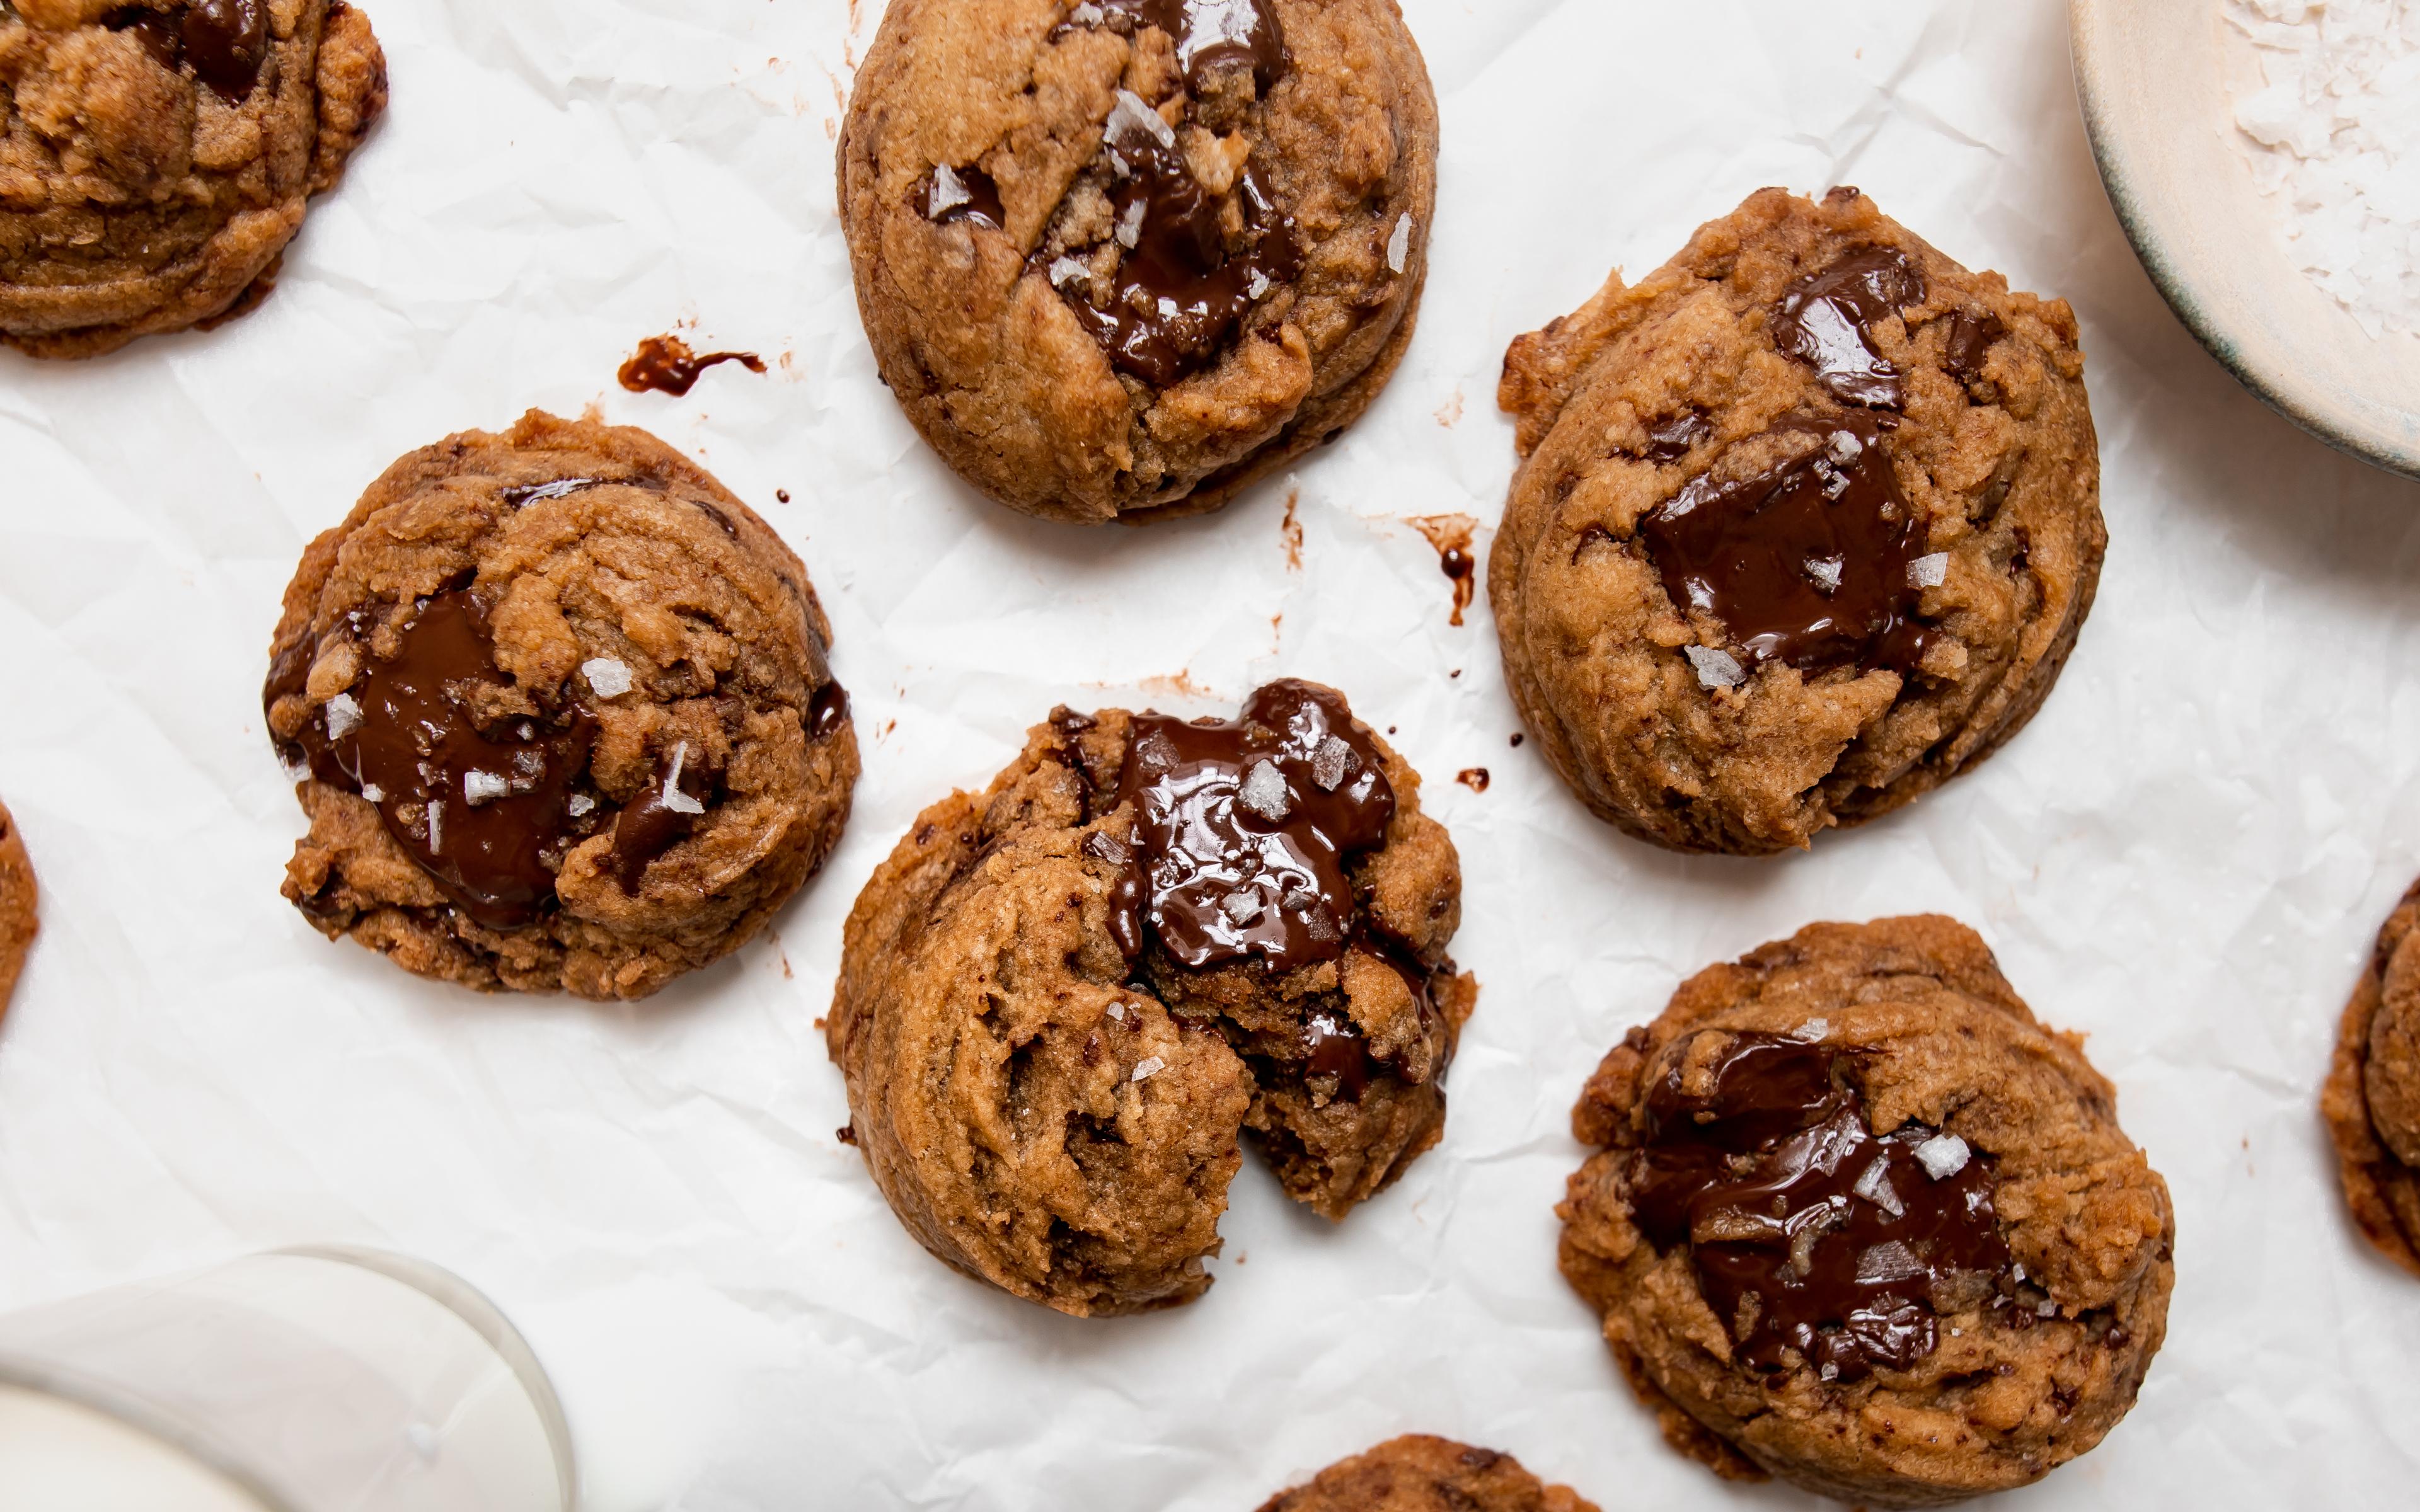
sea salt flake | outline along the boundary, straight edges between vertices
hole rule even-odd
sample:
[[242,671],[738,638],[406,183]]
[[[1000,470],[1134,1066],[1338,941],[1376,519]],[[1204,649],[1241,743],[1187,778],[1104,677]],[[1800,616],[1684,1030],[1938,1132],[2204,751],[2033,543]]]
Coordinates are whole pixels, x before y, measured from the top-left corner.
[[1127,1011],[1125,1004],[1121,1002],[1113,1001],[1107,1007],[1107,1012],[1111,1019],[1120,1022],[1124,1022],[1126,1016]]
[[1838,556],[1827,558],[1809,558],[1805,561],[1804,567],[1810,580],[1826,595],[1838,591],[1842,580],[1845,560]]
[[1137,1064],[1131,1077],[1132,1081],[1140,1083],[1166,1069],[1167,1064],[1160,1057],[1148,1057]]
[[1221,902],[1220,908],[1232,921],[1238,925],[1247,925],[1259,918],[1264,911],[1263,906],[1256,896],[1247,891],[1228,894]]
[[1404,272],[1408,262],[1410,239],[1413,228],[1413,217],[1406,212],[1399,220],[1388,244],[1388,259],[1390,270],[1399,275]]
[[350,693],[339,693],[325,704],[324,715],[329,739],[341,739],[362,725],[364,715],[359,702]]
[[362,786],[360,795],[365,800],[375,805],[382,803],[385,797],[384,790],[376,784],[366,782]]
[[1164,147],[1174,148],[1176,142],[1174,131],[1151,106],[1131,91],[1120,89],[1105,127],[1105,136],[1113,145],[1133,141],[1137,131],[1155,139]]
[[2037,1306],[2036,1313],[2038,1317],[2046,1319],[2055,1316],[2057,1309],[2055,1303],[2046,1299]]
[[1948,553],[1937,552],[1910,561],[1906,572],[1908,585],[1920,589],[1939,587],[1945,582],[1949,561]]
[[1886,1241],[1869,1247],[1858,1257],[1855,1277],[1860,1284],[1878,1285],[1914,1278],[1925,1274],[1928,1267],[1900,1241]]
[[1248,299],[1257,301],[1264,297],[1272,285],[1272,282],[1266,273],[1259,268],[1254,268],[1250,270],[1247,285]]
[[474,769],[465,773],[463,780],[465,801],[471,807],[475,808],[492,800],[509,795],[513,787],[511,781],[504,777]]
[[665,809],[673,812],[690,816],[701,815],[706,811],[704,803],[683,792],[678,785],[687,760],[688,745],[685,741],[678,744],[662,790],[661,800]]
[[1323,791],[1333,792],[1350,777],[1358,764],[1358,759],[1348,744],[1339,736],[1331,734],[1326,737],[1313,754],[1312,774],[1314,781]]
[[1683,649],[1702,687],[1710,689],[1735,687],[1746,681],[1746,672],[1738,660],[1727,652],[1713,648],[1693,645]]
[[1132,251],[1138,247],[1142,224],[1148,207],[1148,201],[1138,199],[1129,206],[1119,221],[1115,233],[1115,239],[1121,246]]
[[1101,8],[1091,0],[1083,0],[1070,11],[1069,23],[1090,27],[1097,27],[1105,22],[1106,16]]
[[1831,1031],[1827,1018],[1817,1017],[1807,1021],[1789,1037],[1801,1042],[1811,1043],[1820,1041]]
[[941,221],[949,211],[970,202],[973,196],[952,166],[941,164],[935,167],[926,210],[929,220]]
[[434,855],[442,854],[442,823],[444,804],[442,800],[433,800],[427,804],[427,816],[430,852]]
[[1854,433],[1845,429],[1833,432],[1827,450],[1828,456],[1837,465],[1844,467],[1854,464],[1863,454],[1865,447],[1863,440]]
[[1246,809],[1273,824],[1283,822],[1292,809],[1292,795],[1283,775],[1272,762],[1264,759],[1251,768],[1240,791],[1239,801]]
[[1867,1167],[1854,1185],[1853,1191],[1893,1217],[1903,1216],[1905,1209],[1889,1180],[1887,1159],[1878,1158]]
[[583,817],[597,808],[597,801],[592,797],[583,794],[577,794],[570,797],[567,804],[567,810],[571,817]]
[[1062,255],[1053,261],[1048,270],[1048,277],[1053,286],[1063,289],[1071,283],[1089,280],[1092,275],[1088,264],[1071,256]]
[[1953,1134],[1945,1134],[1933,1136],[1916,1147],[1913,1152],[1933,1180],[1941,1180],[1953,1177],[1964,1169],[1970,1159],[1970,1148],[1962,1138]]
[[635,684],[630,669],[619,659],[600,656],[583,663],[582,671],[591,688],[597,696],[609,699],[619,697],[628,692]]

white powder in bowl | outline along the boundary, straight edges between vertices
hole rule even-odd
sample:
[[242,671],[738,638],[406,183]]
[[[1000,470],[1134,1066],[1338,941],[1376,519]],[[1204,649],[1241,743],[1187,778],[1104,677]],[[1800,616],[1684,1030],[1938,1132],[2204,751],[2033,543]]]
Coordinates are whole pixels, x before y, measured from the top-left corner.
[[2251,145],[2255,177],[2278,206],[2290,253],[2314,282],[2349,310],[2373,339],[2391,332],[2420,335],[2420,0],[2222,0],[2231,21],[2257,55],[2263,86],[2236,92],[2236,126]]

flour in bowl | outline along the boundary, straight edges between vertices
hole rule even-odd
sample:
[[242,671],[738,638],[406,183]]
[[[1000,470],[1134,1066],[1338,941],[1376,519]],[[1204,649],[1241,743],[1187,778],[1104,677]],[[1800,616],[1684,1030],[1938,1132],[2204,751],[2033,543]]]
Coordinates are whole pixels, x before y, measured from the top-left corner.
[[2278,204],[2290,252],[2313,281],[2345,306],[2374,338],[2390,332],[2420,335],[2420,0],[2223,0],[2230,19],[2257,53],[2265,86],[2236,94],[2236,126],[2253,146],[2254,169],[2262,187]]

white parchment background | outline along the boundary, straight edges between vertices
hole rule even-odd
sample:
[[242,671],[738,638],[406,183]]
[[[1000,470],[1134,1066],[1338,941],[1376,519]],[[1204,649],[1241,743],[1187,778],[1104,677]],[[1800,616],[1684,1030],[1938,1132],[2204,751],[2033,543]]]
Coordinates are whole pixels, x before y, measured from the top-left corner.
[[[2172,1335],[2134,1413],[2100,1450],[2012,1503],[2058,1507],[2389,1505],[2420,1473],[2420,1288],[2365,1253],[2343,1216],[2314,1103],[2338,1010],[2377,926],[2420,863],[2420,491],[2330,454],[2241,393],[2154,296],[2103,201],[2076,117],[2056,1],[1404,0],[1444,105],[1443,194],[1419,342],[1375,411],[1299,471],[1302,566],[1287,565],[1280,484],[1210,519],[1139,532],[1049,528],[985,505],[927,455],[872,372],[831,204],[834,117],[876,16],[836,0],[367,0],[394,60],[395,111],[341,193],[318,206],[269,305],[235,326],[68,367],[0,356],[0,778],[46,886],[45,934],[0,1038],[0,1305],[12,1306],[283,1242],[344,1239],[422,1253],[487,1288],[532,1335],[575,1418],[593,1512],[884,1507],[1245,1512],[1289,1480],[1399,1430],[1433,1430],[1506,1448],[1613,1508],[1805,1504],[1793,1492],[1728,1489],[1663,1448],[1553,1267],[1553,1203],[1578,1157],[1565,1117],[1586,1071],[1687,973],[1819,918],[1942,909],[1980,928],[2040,1014],[2082,1030],[2180,1205]],[[1406,516],[1498,512],[1512,456],[1492,388],[1506,342],[1587,296],[1613,263],[1641,274],[1757,186],[1855,183],[1956,257],[2074,301],[2086,332],[2113,542],[2099,606],[2055,698],[2013,748],[1915,810],[1779,862],[1682,860],[1625,841],[1586,816],[1512,733],[1490,626],[1448,627],[1448,583]],[[1461,958],[1483,979],[1444,1146],[1340,1229],[1291,1208],[1248,1162],[1209,1297],[1173,1317],[1083,1324],[984,1291],[923,1255],[833,1135],[845,1103],[818,1036],[848,902],[922,805],[991,775],[1054,702],[1144,702],[1201,713],[1285,672],[1333,680],[1420,766],[1468,870]],[[310,931],[275,890],[301,818],[259,723],[266,641],[297,554],[393,456],[458,429],[592,405],[691,450],[799,547],[831,610],[868,764],[846,844],[766,940],[640,1009],[482,997],[428,986]],[[636,340],[679,323],[776,360],[768,378],[719,368],[685,401],[622,394],[612,376]]]

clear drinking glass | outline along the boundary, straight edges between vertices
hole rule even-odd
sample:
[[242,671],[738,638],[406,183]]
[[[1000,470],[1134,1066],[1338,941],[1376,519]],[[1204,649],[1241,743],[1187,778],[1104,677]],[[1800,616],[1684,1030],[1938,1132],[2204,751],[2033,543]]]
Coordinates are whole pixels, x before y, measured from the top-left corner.
[[554,1391],[520,1334],[486,1299],[458,1278],[427,1262],[378,1251],[328,1247],[258,1254],[181,1277],[124,1287],[0,1318],[0,1506],[77,1512],[573,1512],[578,1488],[569,1438]]

